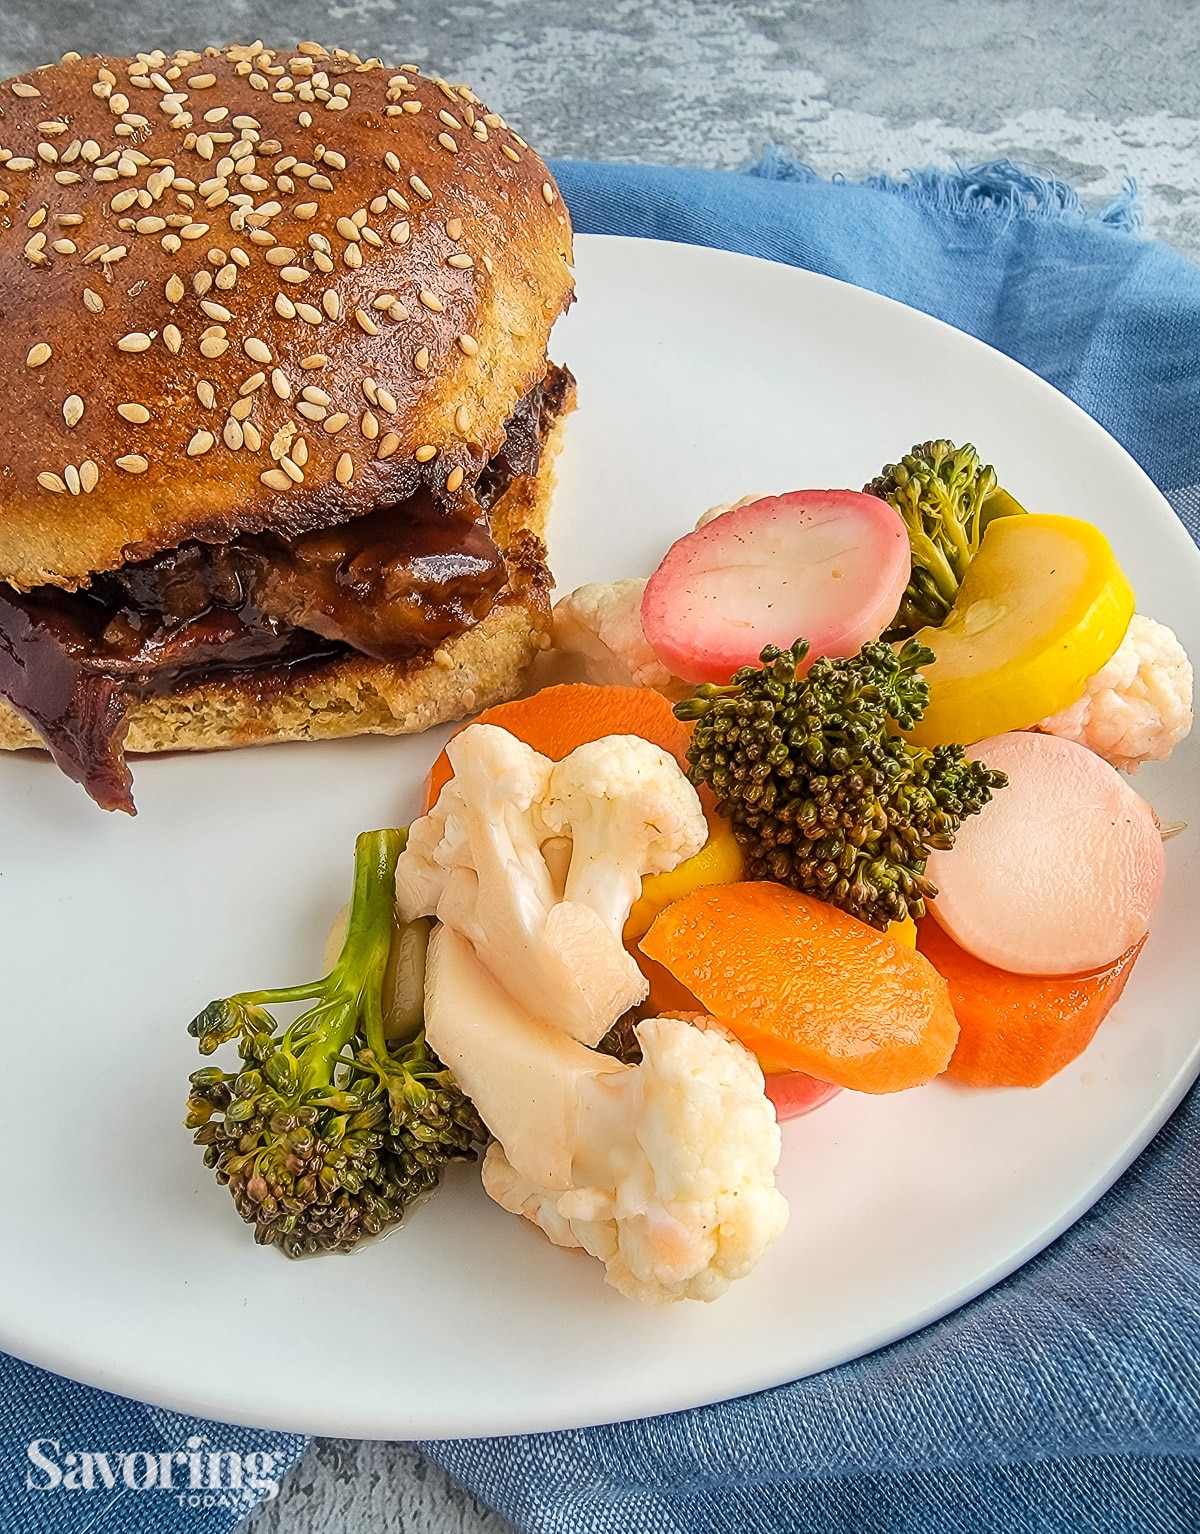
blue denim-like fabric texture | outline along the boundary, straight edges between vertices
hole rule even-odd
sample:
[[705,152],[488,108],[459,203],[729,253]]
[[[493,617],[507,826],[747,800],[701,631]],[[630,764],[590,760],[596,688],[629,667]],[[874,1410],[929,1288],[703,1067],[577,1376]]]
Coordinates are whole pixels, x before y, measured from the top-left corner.
[[[1200,1098],[1196,1089],[1132,1169],[1079,1223],[1014,1276],[943,1321],[863,1360],[763,1394],[675,1416],[574,1432],[421,1446],[525,1534],[978,1534],[1192,1534],[1200,1528]],[[1169,496],[1194,539],[1200,535],[1200,270],[1164,246],[1138,238],[1132,195],[1090,215],[1067,186],[1008,163],[854,184],[824,181],[773,151],[748,175],[565,161],[553,167],[579,231],[663,238],[735,250],[816,270],[897,298],[966,330],[1013,356],[1071,396],[1120,439]],[[84,1387],[0,1354],[0,1534],[227,1534],[245,1517],[255,1494],[205,1507],[147,1490],[39,1490],[26,1445],[43,1437],[68,1450],[179,1452],[197,1435],[211,1448],[274,1453],[276,1474],[300,1456],[306,1440],[210,1424]]]

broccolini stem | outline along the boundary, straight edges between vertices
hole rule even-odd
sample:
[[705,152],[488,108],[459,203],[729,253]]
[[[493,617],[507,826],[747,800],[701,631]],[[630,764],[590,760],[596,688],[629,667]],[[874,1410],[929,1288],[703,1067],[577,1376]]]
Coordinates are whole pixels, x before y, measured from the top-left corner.
[[[325,1003],[319,1010],[330,1017],[322,1044],[305,1048],[301,1080],[304,1088],[314,1088],[329,1078],[331,1063],[352,1039],[361,1022],[381,1013],[383,980],[392,939],[395,865],[408,836],[405,830],[391,829],[361,833],[356,839],[354,877],[346,935],[337,962],[319,988]],[[313,1018],[312,1012],[299,1022]]]

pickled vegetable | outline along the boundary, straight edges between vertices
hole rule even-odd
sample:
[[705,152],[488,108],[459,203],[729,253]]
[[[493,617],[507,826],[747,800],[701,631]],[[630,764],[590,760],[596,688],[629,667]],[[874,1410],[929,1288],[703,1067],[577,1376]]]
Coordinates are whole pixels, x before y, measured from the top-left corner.
[[969,743],[1029,726],[1081,698],[1087,681],[1118,649],[1134,611],[1134,594],[1104,536],[1091,524],[1069,517],[1033,514],[1000,518],[989,524],[978,554],[968,568],[952,611],[942,627],[924,629],[915,637],[934,652],[935,660],[922,669],[932,691],[929,706],[908,737],[918,744]]

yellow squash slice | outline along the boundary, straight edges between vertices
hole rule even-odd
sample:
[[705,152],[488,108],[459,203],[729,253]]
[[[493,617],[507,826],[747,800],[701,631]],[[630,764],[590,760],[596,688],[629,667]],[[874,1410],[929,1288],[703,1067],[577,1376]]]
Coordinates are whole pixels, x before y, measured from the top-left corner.
[[921,630],[915,637],[934,652],[936,660],[922,670],[931,686],[931,701],[924,717],[908,735],[915,744],[968,743],[1028,726],[1070,705],[1082,696],[1086,680],[1110,659],[1123,639],[1134,610],[1135,596],[1106,538],[1090,523],[1065,516],[1031,514],[999,518],[990,524],[943,626]]

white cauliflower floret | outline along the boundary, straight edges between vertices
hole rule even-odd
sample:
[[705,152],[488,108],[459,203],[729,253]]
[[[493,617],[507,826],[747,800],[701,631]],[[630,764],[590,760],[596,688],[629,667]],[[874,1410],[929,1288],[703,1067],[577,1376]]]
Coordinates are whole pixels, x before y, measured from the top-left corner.
[[559,654],[580,660],[587,680],[598,685],[618,685],[650,688],[683,697],[683,689],[691,691],[660,662],[643,633],[640,611],[646,580],[628,579],[607,583],[586,584],[559,600],[553,608],[553,644]]
[[541,809],[555,764],[499,727],[475,723],[455,736],[446,749],[454,772],[429,813],[414,822],[396,870],[397,910],[403,921],[432,915],[470,940],[485,965],[531,1015],[545,1019],[590,1043],[596,1043],[622,1013],[645,997],[648,985],[620,939],[588,905],[563,900],[541,846],[554,834],[542,821]]
[[564,898],[593,908],[619,940],[633,903],[640,897],[642,876],[670,871],[700,851],[708,838],[708,826],[696,792],[666,750],[640,737],[613,735],[579,746],[553,768],[541,808],[543,823],[552,831],[573,839]]
[[681,1019],[658,1018],[637,1026],[644,1059],[638,1066],[624,1066],[527,1017],[495,983],[462,937],[442,927],[431,941],[426,992],[426,1025],[430,1044],[451,1069],[496,1138],[483,1163],[484,1187],[502,1207],[531,1219],[559,1246],[580,1246],[605,1264],[607,1281],[628,1297],[659,1304],[684,1298],[713,1300],[749,1271],[785,1226],[788,1206],[773,1182],[782,1142],[760,1069],[752,1054],[720,1029],[702,1030]]
[[[656,690],[675,700],[691,696],[694,687],[672,673],[658,658],[645,636],[641,619],[641,605],[647,583],[646,579],[623,579],[608,583],[587,583],[559,600],[553,607],[553,648],[561,658],[578,663],[586,680],[597,685],[637,686]],[[724,513],[764,498],[757,494],[712,507],[697,520],[697,530]]]
[[1035,728],[1088,747],[1117,768],[1134,773],[1143,761],[1165,760],[1192,728],[1193,668],[1173,631],[1149,617],[1134,614],[1121,645],[1104,667],[1088,679],[1083,696],[1069,707],[1040,722]]

